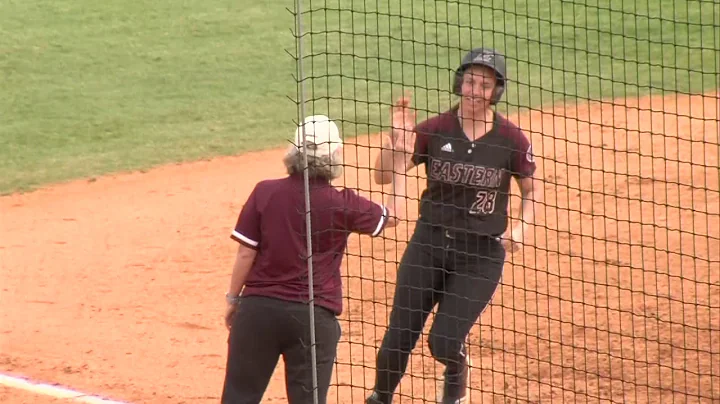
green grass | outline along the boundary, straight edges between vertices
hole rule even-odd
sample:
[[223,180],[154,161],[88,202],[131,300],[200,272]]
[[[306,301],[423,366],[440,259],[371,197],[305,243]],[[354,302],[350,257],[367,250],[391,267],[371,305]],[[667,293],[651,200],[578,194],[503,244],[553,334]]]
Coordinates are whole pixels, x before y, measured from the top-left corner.
[[[282,145],[292,133],[298,107],[287,97],[297,98],[294,61],[285,51],[295,52],[294,17],[286,9],[295,5],[285,0],[254,4],[247,0],[186,1],[90,0],[3,0],[0,9],[0,193],[29,190],[44,184],[120,171],[143,169],[159,164],[199,159]],[[697,92],[718,87],[720,32],[720,6],[709,1],[656,0],[628,1],[493,0],[473,1],[473,5],[443,2],[329,0],[302,2],[310,10],[303,14],[305,55],[306,95],[306,113],[325,113],[341,121],[345,138],[387,125],[386,104],[401,87],[413,89],[417,106],[435,112],[448,106],[452,100],[447,92],[451,70],[469,46],[497,46],[509,56],[511,81],[502,109],[506,112],[574,98],[599,99],[665,91]]]
[[351,6],[345,2],[329,1],[327,7],[316,6],[306,14],[313,34],[306,39],[313,53],[305,59],[305,69],[317,77],[309,92],[309,108],[347,119],[346,131],[374,131],[379,121],[387,125],[387,103],[404,89],[412,90],[417,105],[431,113],[447,108],[454,100],[448,93],[452,71],[468,48],[480,46],[496,47],[508,56],[511,82],[500,110],[507,113],[563,101],[604,99],[670,92],[696,93],[720,86],[720,5],[709,1],[659,0],[628,1],[616,0],[486,0],[426,2],[404,0],[396,2],[354,2]]

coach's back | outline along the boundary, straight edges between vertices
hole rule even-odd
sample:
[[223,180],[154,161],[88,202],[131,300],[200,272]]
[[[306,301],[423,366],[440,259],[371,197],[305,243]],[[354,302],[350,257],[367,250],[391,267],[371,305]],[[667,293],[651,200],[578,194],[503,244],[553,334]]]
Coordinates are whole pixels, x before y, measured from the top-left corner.
[[[232,235],[234,239],[258,251],[242,292],[243,296],[260,295],[298,302],[309,302],[305,187],[302,173],[294,173],[285,178],[262,181],[256,185],[240,215]],[[354,232],[375,236],[381,233],[387,219],[387,209],[361,196],[349,189],[335,189],[327,179],[311,178],[309,184],[314,296],[317,304],[339,314],[342,310],[340,268],[349,233]]]

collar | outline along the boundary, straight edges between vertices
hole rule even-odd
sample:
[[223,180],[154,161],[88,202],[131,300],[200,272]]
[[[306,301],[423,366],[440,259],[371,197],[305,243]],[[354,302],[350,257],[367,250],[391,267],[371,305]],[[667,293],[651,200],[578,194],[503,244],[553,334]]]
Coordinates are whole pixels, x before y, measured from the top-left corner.
[[476,142],[495,132],[499,124],[500,120],[500,115],[493,109],[492,125],[491,129],[483,135],[471,141],[465,134],[462,126],[461,119],[459,115],[459,104],[451,108],[448,113],[453,119],[453,120],[457,134],[467,141]]
[[[330,184],[329,180],[325,178],[315,177],[309,177],[309,183],[312,184],[319,184],[321,185]],[[305,173],[301,172],[299,173],[295,173],[290,175],[289,178],[294,181],[304,182],[304,174]]]

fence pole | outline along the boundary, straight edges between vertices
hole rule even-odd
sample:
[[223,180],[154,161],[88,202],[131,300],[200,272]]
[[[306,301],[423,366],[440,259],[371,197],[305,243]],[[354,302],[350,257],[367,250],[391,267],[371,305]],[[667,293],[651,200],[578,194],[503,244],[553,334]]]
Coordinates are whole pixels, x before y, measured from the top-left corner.
[[[309,301],[310,339],[313,403],[318,404],[318,391],[317,370],[316,347],[314,306],[314,296],[312,240],[311,211],[307,149],[302,146],[302,152],[304,164],[304,193],[305,201],[306,241],[308,273]],[[303,61],[303,37],[302,14],[302,0],[296,0],[295,7],[296,26],[297,56],[297,77],[299,84],[299,95],[298,99],[299,105],[298,111],[299,117],[298,121],[302,128],[302,144],[305,144],[307,134],[304,123],[305,113],[305,101]]]

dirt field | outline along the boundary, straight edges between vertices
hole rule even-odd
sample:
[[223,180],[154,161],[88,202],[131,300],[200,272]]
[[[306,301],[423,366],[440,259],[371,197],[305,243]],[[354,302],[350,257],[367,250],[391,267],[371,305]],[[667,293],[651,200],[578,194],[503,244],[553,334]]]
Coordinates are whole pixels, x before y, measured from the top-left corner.
[[[524,249],[508,258],[502,288],[471,334],[473,402],[665,402],[720,403],[720,259],[719,98],[715,93],[703,96],[652,98],[554,109],[510,118],[524,128],[533,141],[546,196],[538,211],[538,225],[530,229]],[[15,374],[133,403],[218,403],[224,368],[227,333],[221,319],[236,245],[228,237],[243,201],[258,179],[283,175],[282,149],[66,184],[27,194],[0,198],[0,373]],[[360,402],[373,382],[374,357],[386,323],[396,264],[412,229],[403,226],[376,240],[352,236],[345,265],[346,310],[342,318],[343,335],[330,402]],[[402,403],[431,401],[442,368],[433,363],[423,339],[399,390]],[[345,183],[378,200],[382,188],[372,183],[367,169],[379,137],[359,137],[357,146],[346,146],[346,160],[360,169],[346,169]],[[54,403],[58,400],[0,387],[2,403]],[[279,366],[264,402],[285,402],[283,375]],[[418,198],[418,178],[412,181],[410,197]],[[512,199],[514,212],[520,199]]]

